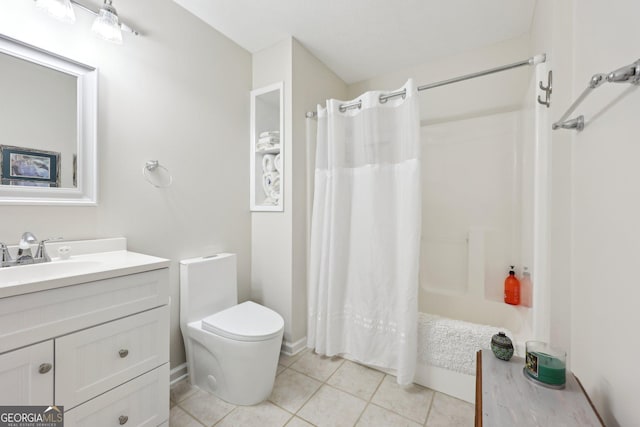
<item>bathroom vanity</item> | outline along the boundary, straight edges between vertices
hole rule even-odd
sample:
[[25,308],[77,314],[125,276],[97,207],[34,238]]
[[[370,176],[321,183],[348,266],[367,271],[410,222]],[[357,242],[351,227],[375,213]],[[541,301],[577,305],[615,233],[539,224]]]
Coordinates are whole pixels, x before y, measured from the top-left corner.
[[[55,405],[64,407],[65,427],[110,425],[147,426],[169,425],[169,260],[127,251],[125,238],[63,243],[71,250],[71,258],[42,264],[4,268],[0,270],[0,405]],[[54,253],[58,244],[51,243],[50,250]]]

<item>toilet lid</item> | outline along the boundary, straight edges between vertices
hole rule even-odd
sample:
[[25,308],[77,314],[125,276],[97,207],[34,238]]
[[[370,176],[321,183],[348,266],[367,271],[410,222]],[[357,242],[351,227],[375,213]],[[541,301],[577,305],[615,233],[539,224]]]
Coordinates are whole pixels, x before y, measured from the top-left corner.
[[284,324],[283,318],[277,313],[270,309],[250,301],[247,301],[207,317],[202,320],[202,329],[227,338],[242,341],[260,341],[269,339],[280,334],[283,328]]

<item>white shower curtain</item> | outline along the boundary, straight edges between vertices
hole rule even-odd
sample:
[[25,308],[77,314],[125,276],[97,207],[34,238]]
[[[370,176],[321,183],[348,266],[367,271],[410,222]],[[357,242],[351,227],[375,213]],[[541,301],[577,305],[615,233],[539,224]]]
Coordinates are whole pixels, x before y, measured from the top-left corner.
[[311,235],[309,269],[308,346],[325,355],[344,355],[365,364],[396,370],[398,384],[407,384],[413,381],[417,356],[416,341],[418,274],[420,240],[421,206],[419,154],[419,113],[417,94],[413,81],[405,83],[406,96],[379,103],[380,92],[368,92],[360,96],[361,108],[339,112],[340,106],[344,101],[328,100],[326,109],[318,106],[318,129],[314,196]]

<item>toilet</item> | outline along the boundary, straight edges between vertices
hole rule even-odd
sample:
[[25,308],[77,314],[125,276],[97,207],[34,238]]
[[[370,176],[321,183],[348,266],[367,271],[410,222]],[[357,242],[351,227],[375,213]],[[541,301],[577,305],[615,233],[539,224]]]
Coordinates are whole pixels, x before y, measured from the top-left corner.
[[180,325],[185,345],[190,384],[209,392],[230,403],[238,405],[253,405],[264,401],[271,393],[275,378],[283,335],[284,320],[277,312],[249,300],[238,305],[237,291],[236,254],[223,253],[217,255],[184,260],[180,261]]

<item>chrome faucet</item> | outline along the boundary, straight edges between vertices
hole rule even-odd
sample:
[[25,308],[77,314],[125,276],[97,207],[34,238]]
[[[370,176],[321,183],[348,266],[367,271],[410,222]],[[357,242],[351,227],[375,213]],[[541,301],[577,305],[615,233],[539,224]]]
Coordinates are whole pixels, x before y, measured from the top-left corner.
[[42,260],[38,262],[50,262],[51,258],[48,254],[46,250],[45,242],[62,240],[61,236],[56,238],[52,238],[46,239],[41,240],[39,244],[36,252],[35,259],[40,260]]
[[30,232],[25,232],[21,237],[18,247],[19,247],[17,255],[16,263],[21,265],[24,264],[34,264],[34,258],[32,254],[31,247],[32,244],[37,244],[38,242],[36,237]]
[[0,243],[0,267],[4,267],[5,263],[13,262],[13,260],[6,244],[1,242]]
[[[6,244],[0,242],[0,267],[6,267],[24,265],[39,263],[50,262],[51,259],[46,250],[45,242],[62,239],[60,238],[45,239],[39,242],[32,232],[26,232],[22,234],[18,247],[17,258],[13,260]],[[38,244],[35,256],[33,255],[31,245]]]

